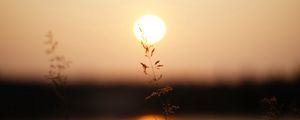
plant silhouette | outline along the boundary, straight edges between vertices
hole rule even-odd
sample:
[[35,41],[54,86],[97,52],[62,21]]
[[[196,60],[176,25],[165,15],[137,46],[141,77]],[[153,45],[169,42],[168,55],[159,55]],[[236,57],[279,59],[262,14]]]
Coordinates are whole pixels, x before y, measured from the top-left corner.
[[69,118],[69,114],[67,101],[65,95],[65,90],[64,90],[67,84],[67,80],[68,78],[65,72],[70,67],[71,61],[66,59],[63,55],[57,55],[56,53],[56,49],[59,43],[58,41],[54,40],[54,37],[52,31],[49,31],[46,36],[47,37],[47,41],[45,41],[45,43],[48,47],[45,52],[49,57],[49,70],[47,74],[45,75],[46,79],[50,81],[56,95],[58,96],[62,103],[63,108],[65,112],[65,116],[66,120],[70,119]]
[[[159,73],[158,75],[159,70],[163,68],[164,66],[161,62],[160,60],[155,60],[155,62],[153,62],[153,56],[155,52],[156,48],[152,45],[147,43],[147,39],[144,34],[143,30],[139,25],[139,32],[141,32],[142,38],[141,42],[140,42],[145,51],[144,55],[148,60],[148,64],[143,62],[140,63],[143,69],[144,74],[151,77],[151,78],[150,82],[154,84],[155,88],[155,90],[149,95],[145,97],[145,101],[146,99],[147,101],[154,97],[160,97],[169,93],[172,91],[173,91],[173,89],[170,85],[166,85],[162,87],[160,86],[163,86],[159,84],[159,81],[162,80],[163,76],[163,74]],[[171,114],[175,113],[175,110],[179,109],[179,106],[173,105],[167,100],[165,100],[161,99],[161,106],[163,111],[162,114],[164,115],[165,119],[166,120],[168,120],[169,117],[167,117]],[[150,70],[150,74],[149,72]]]

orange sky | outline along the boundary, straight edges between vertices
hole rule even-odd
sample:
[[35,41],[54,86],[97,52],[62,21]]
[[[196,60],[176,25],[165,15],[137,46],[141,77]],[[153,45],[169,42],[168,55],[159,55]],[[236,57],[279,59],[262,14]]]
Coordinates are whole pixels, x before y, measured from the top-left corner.
[[162,71],[167,78],[177,77],[198,78],[206,77],[213,78],[217,73],[230,77],[237,75],[246,70],[254,71],[258,76],[263,76],[271,71],[281,72],[288,75],[292,73],[300,63],[300,0],[294,0],[205,0],[101,0],[0,0],[0,74],[7,76],[42,76],[48,71],[48,61],[44,51],[47,47],[42,43],[46,40],[45,35],[48,30],[53,30],[56,40],[60,41],[58,51],[73,61],[72,67],[69,71],[71,78],[81,76],[96,78],[140,78],[144,77],[139,62],[143,60],[143,50],[134,36],[132,29],[135,20],[144,15],[151,14],[159,16],[165,21],[167,28],[167,33],[164,39],[156,45],[158,52],[155,57],[160,59],[166,66]]

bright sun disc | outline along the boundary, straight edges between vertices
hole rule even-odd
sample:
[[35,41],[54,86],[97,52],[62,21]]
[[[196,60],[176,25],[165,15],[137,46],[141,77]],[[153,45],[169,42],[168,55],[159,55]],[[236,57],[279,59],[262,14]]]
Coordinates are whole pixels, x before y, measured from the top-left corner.
[[[151,45],[161,40],[164,36],[166,32],[166,27],[164,23],[159,17],[151,15],[146,15],[148,16],[143,16],[141,17],[135,22],[134,27],[134,33],[137,39],[140,41],[144,42],[145,44],[149,44]],[[141,29],[143,32],[140,31],[140,27]],[[143,35],[144,37],[146,40],[143,39]]]

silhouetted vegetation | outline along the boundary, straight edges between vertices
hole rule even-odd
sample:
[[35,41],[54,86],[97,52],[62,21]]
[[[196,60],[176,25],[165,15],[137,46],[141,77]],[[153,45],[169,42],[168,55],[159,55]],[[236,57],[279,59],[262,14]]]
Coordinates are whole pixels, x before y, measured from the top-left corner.
[[62,102],[63,109],[65,110],[66,118],[67,120],[69,112],[68,109],[68,104],[66,99],[64,90],[66,86],[67,82],[67,78],[68,79],[66,74],[65,71],[70,67],[71,61],[67,60],[63,55],[59,55],[56,53],[56,49],[59,43],[58,41],[54,40],[54,35],[53,37],[52,31],[49,31],[47,35],[45,36],[49,39],[44,43],[50,47],[45,51],[47,55],[48,55],[50,59],[49,60],[50,64],[49,65],[49,69],[48,74],[44,77],[46,77],[46,79],[50,81],[56,94],[60,99]]
[[[152,57],[153,56],[155,51],[155,47],[147,42],[147,38],[144,35],[143,29],[139,26],[139,32],[141,32],[142,37],[141,44],[143,47],[145,51],[145,57],[149,60],[148,64],[141,62],[140,64],[142,65],[143,71],[146,74],[144,75],[148,75],[152,78],[151,82],[153,82],[155,86],[155,90],[149,95],[145,98],[145,100],[149,100],[154,97],[160,97],[174,90],[173,89],[170,85],[167,85],[162,88],[160,88],[159,81],[162,79],[163,75],[164,74],[161,74],[157,75],[157,71],[161,69],[164,65],[163,66],[160,62],[160,60],[155,60],[155,62],[153,62]],[[165,120],[168,120],[168,116],[175,113],[175,110],[179,109],[179,106],[173,105],[170,102],[170,100],[164,100],[167,98],[159,98],[161,102],[162,106],[163,112],[162,112],[165,118]],[[147,70],[150,69],[152,72],[152,74],[149,74]]]

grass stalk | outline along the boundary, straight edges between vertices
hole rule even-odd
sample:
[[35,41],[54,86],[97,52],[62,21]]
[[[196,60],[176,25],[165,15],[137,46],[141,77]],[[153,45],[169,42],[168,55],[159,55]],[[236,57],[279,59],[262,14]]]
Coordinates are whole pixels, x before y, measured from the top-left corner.
[[[162,79],[163,75],[161,74],[160,73],[158,77],[158,74],[155,72],[161,69],[164,65],[160,64],[160,60],[155,60],[157,61],[153,62],[153,56],[155,51],[155,47],[152,45],[147,43],[147,39],[145,36],[143,31],[141,27],[139,25],[139,32],[141,32],[142,37],[141,44],[143,47],[145,51],[145,56],[148,60],[148,64],[141,62],[145,75],[149,75],[153,79],[149,82],[153,82],[155,86],[155,88],[154,90],[149,96],[145,97],[145,100],[149,100],[154,97],[158,97],[160,99],[163,112],[162,113],[164,117],[165,120],[168,120],[169,118],[168,116],[171,114],[175,113],[175,110],[179,109],[179,106],[172,105],[171,103],[167,102],[163,96],[173,91],[173,88],[169,85],[167,85],[161,88],[160,87],[159,81]],[[147,70],[150,69],[151,69],[152,74],[148,74]]]

